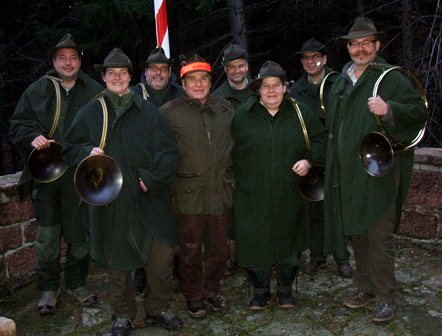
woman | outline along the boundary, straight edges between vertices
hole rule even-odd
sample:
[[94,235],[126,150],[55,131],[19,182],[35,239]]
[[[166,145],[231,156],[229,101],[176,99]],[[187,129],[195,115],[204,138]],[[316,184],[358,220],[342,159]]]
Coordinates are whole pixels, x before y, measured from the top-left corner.
[[103,99],[108,111],[108,127],[104,146],[100,147],[103,124],[103,108],[98,99],[94,99],[83,108],[73,123],[66,136],[67,145],[64,154],[66,161],[73,166],[78,165],[85,157],[105,153],[115,160],[121,169],[123,180],[121,191],[115,200],[104,206],[86,206],[90,234],[92,258],[109,272],[110,303],[115,321],[112,330],[112,335],[129,335],[137,310],[135,298],[136,291],[131,282],[131,271],[143,267],[147,275],[149,291],[145,296],[146,323],[157,323],[169,330],[180,328],[183,323],[181,319],[168,311],[169,301],[173,295],[172,276],[173,246],[176,242],[176,227],[170,208],[170,185],[174,178],[178,160],[178,150],[171,131],[161,113],[152,104],[148,103],[129,89],[132,67],[130,59],[120,49],[116,48],[109,53],[102,65],[95,65],[106,85],[106,90],[96,98]]
[[[295,274],[298,253],[302,252],[307,246],[308,228],[306,202],[298,190],[299,178],[306,175],[313,164],[321,164],[324,158],[326,134],[325,130],[314,114],[304,106],[300,106],[301,117],[295,108],[296,102],[287,95],[286,75],[280,65],[269,60],[262,65],[257,79],[250,86],[258,95],[250,99],[239,108],[235,116],[232,127],[235,144],[233,155],[234,170],[237,185],[234,194],[234,223],[237,242],[238,264],[246,270],[254,289],[254,296],[249,305],[250,309],[264,309],[270,299],[270,277],[273,266],[277,270],[278,289],[277,300],[280,307],[289,308],[294,306],[291,289]],[[308,140],[304,135],[301,119],[305,122]]]

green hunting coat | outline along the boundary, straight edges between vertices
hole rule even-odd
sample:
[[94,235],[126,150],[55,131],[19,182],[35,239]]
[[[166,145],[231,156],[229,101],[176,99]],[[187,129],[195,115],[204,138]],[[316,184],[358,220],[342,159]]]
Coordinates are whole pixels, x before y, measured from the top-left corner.
[[304,105],[299,105],[303,116],[312,146],[311,152],[308,150],[299,118],[287,95],[277,113],[273,118],[256,97],[249,100],[236,111],[232,130],[235,143],[233,158],[236,187],[234,193],[234,222],[238,264],[242,267],[267,267],[303,251],[308,245],[308,214],[305,200],[301,195],[298,188],[300,177],[292,171],[293,164],[302,159],[310,159],[314,165],[323,163],[325,154],[326,132],[314,113]]
[[[365,170],[359,156],[361,142],[367,134],[378,131],[374,115],[369,110],[367,103],[372,94],[376,82],[385,69],[392,67],[379,57],[368,66],[354,86],[346,73],[352,62],[348,63],[343,69],[342,73],[335,81],[330,91],[327,108],[328,114],[327,121],[329,130],[326,161],[325,198],[325,251],[333,251],[333,241],[343,235],[348,236],[360,234],[376,224],[387,212],[392,204],[396,204],[398,225],[406,195],[413,164],[414,150],[394,155],[394,164],[390,171],[382,177],[372,177]],[[382,122],[389,134],[398,141],[409,143],[424,126],[429,114],[420,95],[414,88],[411,81],[400,72],[393,70],[386,75],[379,86],[378,95],[390,105],[391,118],[383,118]]]
[[[52,81],[46,78],[41,78],[29,86],[22,95],[10,120],[10,133],[11,139],[19,154],[25,164],[23,170],[20,180],[19,185],[24,194],[29,194],[32,189],[32,181],[26,165],[26,161],[33,148],[30,143],[38,136],[41,135],[48,137],[55,115],[55,90]],[[79,110],[104,88],[101,85],[80,70],[75,85],[70,89],[68,94],[60,85],[61,97],[61,114],[57,128],[52,138],[63,145],[65,132],[70,126]],[[58,77],[57,72],[53,69],[46,74],[54,77]]]
[[[118,116],[108,96],[104,94],[109,118],[107,135],[104,152],[119,164],[123,177],[123,184],[119,196],[109,204],[101,206],[94,206],[82,203],[89,224],[92,258],[103,267],[124,270],[134,270],[146,264],[149,259],[152,239],[157,239],[169,245],[177,243],[177,233],[170,206],[170,186],[174,178],[178,160],[178,151],[173,135],[162,114],[151,104],[143,100],[141,96],[134,94]],[[102,132],[103,116],[102,107],[96,99],[83,107],[66,135],[67,147],[62,153],[70,166],[76,166],[89,155],[92,149],[99,146]],[[149,192],[144,192],[139,185],[140,178],[146,186]]]
[[[320,84],[315,85],[315,84],[309,82],[308,78],[308,74],[305,72],[290,88],[290,95],[296,99],[300,102],[308,106],[317,116],[324,125],[326,116],[324,110],[323,112],[321,107],[320,90]],[[337,73],[334,73],[329,76],[324,84],[323,99],[324,105],[328,99],[328,94],[329,90],[333,83]],[[326,67],[324,77],[332,71],[332,70]]]

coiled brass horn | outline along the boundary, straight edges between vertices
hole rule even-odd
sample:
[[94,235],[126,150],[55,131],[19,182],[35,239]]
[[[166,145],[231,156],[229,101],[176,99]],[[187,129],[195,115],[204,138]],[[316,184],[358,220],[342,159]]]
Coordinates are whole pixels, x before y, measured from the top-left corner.
[[[380,177],[385,175],[389,171],[393,164],[394,159],[394,155],[408,150],[415,146],[420,142],[424,135],[425,130],[425,126],[419,131],[414,139],[408,144],[404,144],[397,141],[390,136],[384,127],[379,116],[375,115],[377,125],[379,132],[374,132],[365,136],[360,145],[360,158],[365,169],[368,174],[375,177]],[[383,79],[390,71],[397,70],[403,73],[405,76],[413,81],[426,107],[428,108],[428,103],[426,98],[425,91],[418,79],[407,70],[398,66],[394,66],[384,71],[377,80],[374,86],[372,96],[376,98],[378,90],[380,84]]]
[[[63,175],[67,168],[67,166],[62,158],[61,151],[62,145],[56,142],[51,142],[50,147],[43,149],[33,149],[27,159],[27,168],[32,178],[38,182],[43,183],[47,183],[55,181]],[[41,78],[47,78],[54,84],[55,92],[55,116],[49,133],[48,134],[48,140],[53,137],[59,121],[61,110],[61,96],[59,84],[60,79],[47,75],[46,75]]]
[[[109,156],[104,154],[91,155],[82,160],[75,170],[74,181],[75,188],[81,199],[89,204],[97,206],[105,205],[110,203],[117,198],[121,190],[123,182],[123,178],[121,169],[117,162]],[[106,104],[103,97],[101,96],[96,99],[101,103],[103,111],[103,124],[102,135],[99,147],[103,150],[104,149],[107,132],[108,120],[108,113]]]
[[325,104],[325,99],[324,94],[325,84],[328,78],[334,75],[336,75],[340,73],[336,71],[330,71],[329,73],[325,75],[320,85],[319,92],[320,106],[322,114],[323,114],[325,118],[327,115]]
[[[302,197],[310,201],[320,201],[324,199],[324,172],[325,170],[323,166],[314,166],[309,169],[308,174],[301,177],[299,183],[298,188]],[[299,106],[294,98],[290,97],[290,100],[297,113],[303,132],[307,148],[310,150],[311,148],[311,143],[305,123]]]

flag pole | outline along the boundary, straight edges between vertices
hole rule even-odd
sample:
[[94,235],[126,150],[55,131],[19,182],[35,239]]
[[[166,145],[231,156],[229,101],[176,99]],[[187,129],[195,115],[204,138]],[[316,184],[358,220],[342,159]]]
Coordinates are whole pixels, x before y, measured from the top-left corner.
[[166,4],[166,0],[154,0],[155,19],[156,25],[156,32],[157,46],[163,48],[167,57],[170,57],[169,37],[168,33],[167,10]]

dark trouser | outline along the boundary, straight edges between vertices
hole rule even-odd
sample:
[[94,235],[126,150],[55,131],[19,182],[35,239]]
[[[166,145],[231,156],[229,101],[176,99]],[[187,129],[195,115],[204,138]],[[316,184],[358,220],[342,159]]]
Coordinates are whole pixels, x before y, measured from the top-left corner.
[[[179,215],[178,220],[180,227],[179,273],[182,287],[183,294],[187,300],[197,300],[215,295],[220,289],[220,282],[223,276],[229,254],[228,237],[230,216],[227,213],[222,215]],[[206,226],[208,227],[210,246],[210,254],[207,259],[207,266],[204,273],[203,268],[202,242],[204,230]]]
[[145,268],[145,272],[147,281],[147,285],[145,289],[145,297],[144,306],[147,315],[154,316],[168,310],[173,294],[173,268],[174,248],[155,239],[152,244],[151,257],[148,264]]
[[[145,290],[144,305],[145,311],[147,315],[154,316],[168,310],[173,294],[173,282],[172,278],[174,249],[158,240],[153,240],[149,262],[144,268],[147,281],[147,285]],[[136,293],[136,289],[133,285],[131,271],[111,269],[109,273],[110,304],[113,311],[113,315],[119,317],[135,318],[137,310],[137,305],[135,299]]]
[[[309,203],[309,207],[311,231],[310,252],[310,259],[314,260],[326,261],[327,256],[323,254],[324,246],[324,201],[314,201]],[[333,256],[336,263],[339,264],[349,261],[349,252],[347,248],[347,243],[344,239],[337,241],[334,247],[334,251]]]
[[393,201],[390,209],[384,217],[380,219],[376,225],[360,235],[351,236],[351,240],[354,252],[357,270],[355,278],[358,288],[361,292],[374,294],[378,303],[394,303],[396,295],[397,285],[394,270],[394,249],[393,232],[396,220],[396,215],[395,204]]
[[132,320],[135,318],[137,311],[137,303],[135,299],[136,294],[136,290],[132,283],[131,271],[111,269],[108,270],[109,276],[109,284],[110,302],[110,306],[113,312],[113,317],[124,317],[128,318]]
[[66,262],[64,268],[66,288],[73,289],[84,285],[88,272],[89,257],[88,252],[88,241],[84,224],[80,221],[78,204],[79,200],[73,184],[73,174],[72,170],[67,170],[63,176],[54,182],[36,185],[34,196],[35,214],[37,222],[37,236],[35,241],[38,262],[37,269],[37,284],[39,289],[43,291],[56,290],[60,285],[60,274],[61,270],[60,261],[61,250],[60,246],[62,237],[67,245]]

